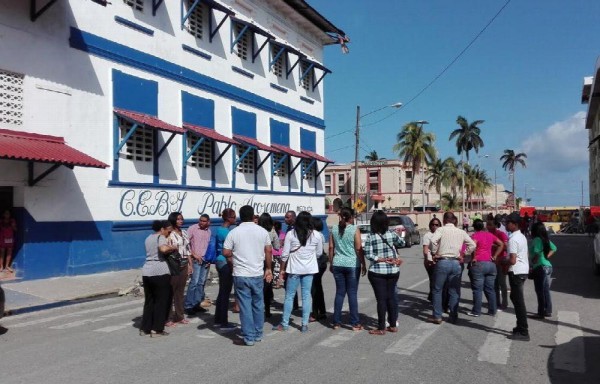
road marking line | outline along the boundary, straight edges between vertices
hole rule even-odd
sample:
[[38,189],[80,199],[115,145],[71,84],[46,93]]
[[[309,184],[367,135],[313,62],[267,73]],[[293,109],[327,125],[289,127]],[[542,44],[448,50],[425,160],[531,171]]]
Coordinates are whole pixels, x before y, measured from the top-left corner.
[[428,323],[421,323],[415,327],[412,333],[407,334],[391,345],[385,350],[385,353],[390,353],[410,356],[441,326],[439,325]]
[[66,314],[49,317],[41,318],[41,319],[18,323],[10,326],[10,328],[19,328],[28,326],[41,324],[49,322],[56,320],[61,319],[72,317],[77,317],[86,314],[104,311],[132,305],[138,306],[144,302],[143,298],[142,300],[135,300],[117,304],[103,306]]
[[360,332],[349,331],[342,334],[336,334],[329,337],[325,339],[318,344],[320,346],[333,348],[338,347],[345,342],[350,340]]
[[429,278],[427,278],[410,286],[405,288],[400,287],[400,290],[411,290],[426,282],[429,282]]
[[[478,361],[489,362],[489,363],[506,365],[509,357],[512,340],[507,338],[506,335],[493,332],[489,332],[483,345],[479,348],[478,355]],[[510,330],[512,325],[514,322],[514,316],[504,312],[498,312],[496,318],[493,328],[500,330]]]
[[210,335],[200,334],[196,334],[196,337],[204,339],[212,339],[216,337],[216,335]]
[[49,329],[54,329],[59,330],[72,328],[80,326],[97,322],[103,321],[110,318],[133,313],[139,313],[143,310],[140,308],[129,309],[124,311],[116,312],[98,317],[92,318],[83,319],[68,323],[49,327]]
[[554,368],[576,373],[585,373],[585,356],[583,334],[580,325],[579,315],[578,312],[562,311],[558,311],[558,328],[555,337],[556,346],[553,353],[552,361]]
[[128,327],[132,327],[135,323],[136,322],[131,321],[130,322],[119,325],[110,326],[94,330],[94,332],[110,333],[116,331],[128,328]]

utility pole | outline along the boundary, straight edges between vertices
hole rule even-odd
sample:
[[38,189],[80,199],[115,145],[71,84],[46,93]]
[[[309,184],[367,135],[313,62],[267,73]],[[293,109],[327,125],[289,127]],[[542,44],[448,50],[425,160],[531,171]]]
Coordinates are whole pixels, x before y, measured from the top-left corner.
[[356,118],[355,141],[355,150],[354,173],[354,185],[353,206],[358,200],[358,172],[359,154],[360,120],[360,106],[357,106]]

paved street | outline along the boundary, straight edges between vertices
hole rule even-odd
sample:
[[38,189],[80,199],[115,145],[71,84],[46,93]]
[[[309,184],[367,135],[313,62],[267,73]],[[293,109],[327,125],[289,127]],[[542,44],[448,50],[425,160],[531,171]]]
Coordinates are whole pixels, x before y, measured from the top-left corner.
[[[401,296],[399,333],[380,336],[344,329],[335,331],[320,323],[311,324],[309,334],[300,334],[298,316],[288,332],[272,332],[270,323],[265,324],[265,339],[251,348],[232,344],[238,332],[221,332],[211,327],[212,313],[192,319],[192,324],[172,328],[170,336],[156,339],[140,337],[134,325],[141,315],[142,299],[131,297],[113,298],[8,317],[0,321],[9,331],[0,337],[2,384],[25,383],[159,383],[174,380],[180,383],[266,383],[283,382],[422,383],[445,382],[478,383],[600,383],[600,366],[596,363],[600,352],[600,277],[592,276],[588,239],[584,237],[553,237],[560,251],[554,258],[555,270],[552,288],[555,312],[552,318],[544,321],[531,319],[529,323],[532,340],[528,342],[512,341],[506,338],[516,321],[511,309],[494,317],[470,318],[463,314],[471,308],[471,291],[463,288],[459,324],[432,325],[423,320],[432,313],[426,300],[427,282],[420,255],[420,245],[402,252],[404,259],[400,280]],[[366,278],[360,281],[359,306],[363,322],[369,328],[375,327],[376,309],[372,290]],[[526,302],[530,313],[537,309],[532,280],[526,283]],[[325,278],[326,300],[330,310],[333,304],[334,284],[330,273]],[[284,291],[276,290],[277,303],[271,323],[278,322]],[[216,298],[216,285],[208,289],[209,297]],[[465,271],[463,287],[468,288]],[[231,315],[231,320],[238,322],[237,315]]]

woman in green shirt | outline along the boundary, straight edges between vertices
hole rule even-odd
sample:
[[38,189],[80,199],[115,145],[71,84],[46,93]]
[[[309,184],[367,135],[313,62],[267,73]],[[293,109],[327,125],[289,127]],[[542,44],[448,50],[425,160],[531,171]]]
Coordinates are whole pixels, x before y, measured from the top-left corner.
[[532,228],[532,240],[529,251],[530,263],[530,268],[533,272],[534,284],[538,302],[537,318],[551,317],[552,313],[552,304],[550,292],[550,288],[552,269],[552,265],[548,259],[557,251],[556,246],[550,241],[545,226],[542,222],[536,222]]
[[343,208],[339,214],[340,221],[338,225],[333,227],[330,235],[329,246],[330,270],[333,274],[336,285],[336,293],[334,303],[333,328],[337,329],[341,327],[341,317],[343,302],[347,294],[348,297],[351,327],[355,331],[359,331],[363,329],[359,319],[357,294],[359,277],[361,270],[363,277],[366,273],[366,265],[362,249],[360,233],[354,224],[353,211],[348,208]]

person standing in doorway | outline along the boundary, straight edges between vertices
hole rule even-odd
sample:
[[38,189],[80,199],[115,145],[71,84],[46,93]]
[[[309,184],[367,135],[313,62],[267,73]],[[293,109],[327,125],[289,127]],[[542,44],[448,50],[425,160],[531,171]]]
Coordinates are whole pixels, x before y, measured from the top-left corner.
[[526,237],[519,229],[519,225],[521,221],[519,214],[515,212],[509,215],[506,219],[506,225],[507,229],[510,233],[508,244],[508,252],[509,256],[505,263],[510,266],[508,274],[511,291],[510,298],[513,304],[517,321],[517,325],[513,330],[512,335],[508,337],[514,340],[529,341],[530,337],[528,329],[527,314],[523,290],[524,284],[528,277],[529,268],[528,251],[528,245]]
[[5,210],[0,219],[0,272],[5,270],[11,273],[14,272],[12,267],[14,244],[15,246],[15,236],[17,229],[16,221],[11,215],[10,210]]
[[223,254],[227,259],[231,259],[233,264],[233,275],[236,295],[240,309],[240,317],[243,339],[243,343],[248,346],[252,346],[256,342],[262,341],[264,324],[264,299],[263,295],[264,281],[270,283],[272,279],[271,265],[272,261],[272,247],[269,233],[263,228],[253,222],[254,210],[252,206],[246,205],[240,208],[239,213],[241,224],[228,234],[223,246]]
[[201,305],[206,299],[204,290],[210,267],[210,262],[205,261],[204,259],[212,234],[210,228],[210,217],[206,214],[202,214],[199,219],[198,223],[191,226],[188,230],[188,235],[190,244],[192,260],[192,275],[188,287],[184,303],[184,307],[187,314],[191,315],[197,312],[203,312],[207,310]]

